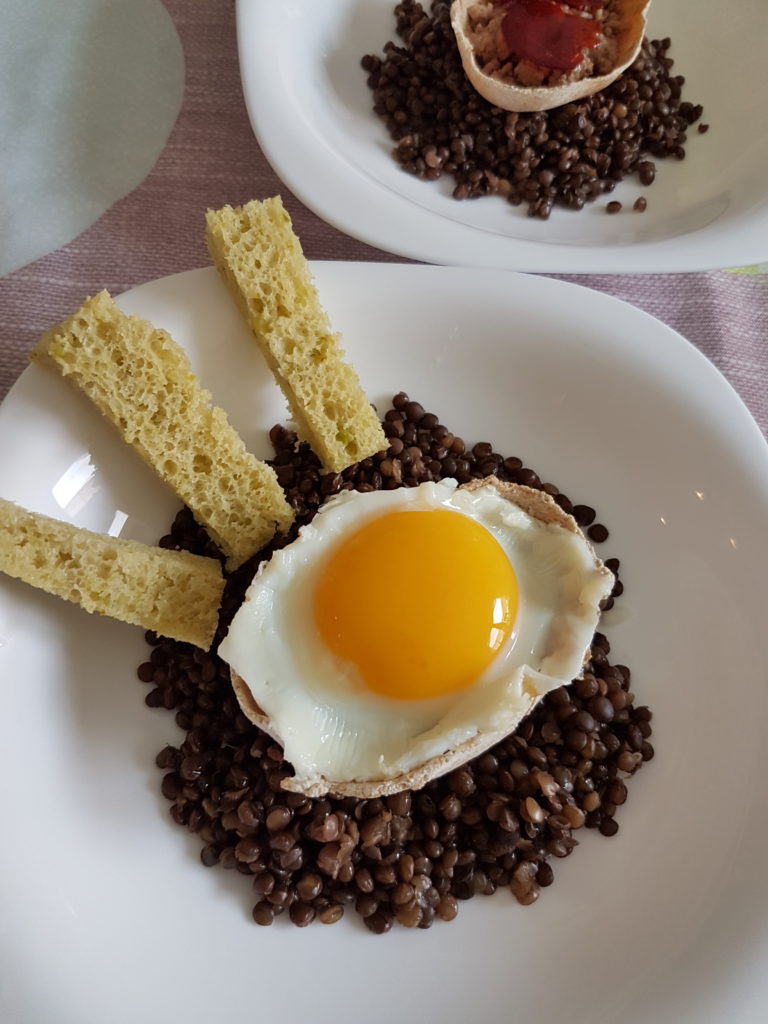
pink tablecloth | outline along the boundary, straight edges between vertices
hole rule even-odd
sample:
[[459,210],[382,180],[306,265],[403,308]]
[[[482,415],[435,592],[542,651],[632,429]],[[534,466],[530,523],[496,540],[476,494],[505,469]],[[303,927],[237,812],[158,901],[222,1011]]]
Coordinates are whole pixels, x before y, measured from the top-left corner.
[[[204,209],[282,193],[309,259],[397,260],[338,232],[302,206],[281,183],[262,154],[251,132],[242,98],[237,63],[233,0],[205,3],[164,0],[183,42],[187,77],[184,104],[174,130],[153,171],[135,191],[109,209],[91,228],[62,248],[0,281],[0,398],[26,365],[26,355],[43,329],[68,313],[87,295],[105,287],[115,294],[159,276],[207,264],[202,225]],[[628,300],[672,326],[698,346],[729,379],[767,435],[768,429],[768,275],[738,275],[719,271],[706,274],[572,277],[568,279]]]

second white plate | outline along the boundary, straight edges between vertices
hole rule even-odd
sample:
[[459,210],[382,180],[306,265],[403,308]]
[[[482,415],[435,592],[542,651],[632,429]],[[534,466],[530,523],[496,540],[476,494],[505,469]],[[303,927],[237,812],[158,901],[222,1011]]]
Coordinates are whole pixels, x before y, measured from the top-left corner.
[[[659,160],[656,182],[646,191],[635,180],[623,182],[610,198],[624,202],[623,213],[607,217],[603,199],[578,212],[556,209],[548,222],[527,218],[524,207],[514,208],[497,197],[462,203],[451,198],[452,178],[428,184],[402,172],[389,155],[393,144],[372,109],[372,97],[359,61],[365,53],[381,53],[385,42],[395,38],[394,0],[294,0],[284,3],[238,0],[238,34],[243,89],[251,121],[263,151],[282,180],[309,208],[346,233],[393,253],[428,262],[558,273],[670,272],[699,270],[756,263],[768,258],[768,198],[765,169],[768,164],[768,67],[764,53],[768,30],[768,6],[764,0],[695,4],[695,14],[688,0],[662,0],[651,9],[649,36],[671,36],[675,72],[686,76],[685,97],[704,106],[704,121],[712,126],[706,136],[690,131],[686,160]],[[649,208],[643,215],[630,211],[639,194],[646,194]]]

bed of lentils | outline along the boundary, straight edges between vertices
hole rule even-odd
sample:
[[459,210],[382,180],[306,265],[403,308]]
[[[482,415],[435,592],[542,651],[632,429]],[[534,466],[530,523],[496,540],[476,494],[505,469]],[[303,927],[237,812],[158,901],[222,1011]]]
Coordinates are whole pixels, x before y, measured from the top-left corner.
[[[578,843],[574,834],[584,827],[612,837],[619,829],[614,814],[627,798],[625,779],[653,757],[649,708],[635,706],[628,667],[610,664],[608,639],[597,633],[583,678],[548,695],[511,736],[474,760],[414,792],[406,791],[382,799],[310,798],[281,790],[281,780],[292,773],[279,746],[244,717],[232,692],[227,665],[213,653],[147,634],[153,652],[137,670],[140,680],[153,684],[145,703],[176,711],[176,722],[187,735],[179,747],[167,746],[156,757],[173,820],[201,837],[201,863],[233,869],[250,878],[255,896],[254,921],[266,926],[284,912],[295,925],[337,922],[351,905],[373,933],[386,933],[394,923],[427,929],[435,919],[453,920],[460,901],[508,887],[521,904],[532,904],[554,877],[552,862],[569,855]],[[275,452],[273,465],[296,513],[294,528],[229,577],[213,652],[226,630],[260,561],[292,539],[329,496],[347,488],[364,492],[453,477],[462,482],[491,475],[547,491],[600,545],[609,534],[589,506],[577,505],[515,457],[503,458],[486,442],[471,448],[402,392],[383,421],[390,448],[338,475],[321,475],[317,457],[291,432],[278,425],[270,433]],[[185,509],[160,544],[218,557],[220,553]],[[618,580],[606,607],[622,592],[618,559],[606,560]]]
[[[515,205],[525,204],[529,215],[547,220],[555,204],[579,210],[634,172],[646,187],[654,181],[656,170],[653,158],[684,158],[688,127],[700,120],[704,108],[681,99],[684,77],[671,74],[670,39],[643,42],[638,58],[622,76],[601,92],[549,111],[526,113],[509,112],[492,105],[476,92],[464,73],[450,20],[450,0],[434,0],[430,14],[415,0],[406,0],[395,7],[397,32],[405,45],[387,42],[383,58],[370,53],[361,59],[374,99],[374,108],[397,144],[393,156],[403,169],[421,178],[435,180],[447,173],[455,178],[454,198],[463,199],[499,194]],[[642,213],[647,207],[646,196],[638,196],[633,209]],[[605,207],[609,213],[619,213],[622,204],[613,200]],[[709,125],[699,124],[699,132],[706,132]]]

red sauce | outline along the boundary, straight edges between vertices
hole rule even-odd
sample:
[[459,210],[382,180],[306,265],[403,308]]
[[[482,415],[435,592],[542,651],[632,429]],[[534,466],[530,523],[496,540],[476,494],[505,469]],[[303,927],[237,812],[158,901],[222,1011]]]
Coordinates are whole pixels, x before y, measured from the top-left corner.
[[564,3],[571,8],[593,12],[604,9],[607,4],[607,0],[563,0]]
[[566,72],[572,71],[581,61],[583,51],[596,45],[600,36],[600,28],[596,21],[565,12],[555,0],[509,0],[506,13],[502,23],[502,32],[511,52],[520,60],[524,60],[540,66]]

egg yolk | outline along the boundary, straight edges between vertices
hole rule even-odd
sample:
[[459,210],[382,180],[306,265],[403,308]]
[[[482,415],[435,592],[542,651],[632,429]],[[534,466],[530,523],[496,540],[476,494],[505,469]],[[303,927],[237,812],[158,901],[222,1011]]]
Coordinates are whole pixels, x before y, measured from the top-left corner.
[[515,574],[501,546],[487,529],[466,515],[446,509],[395,511],[374,519],[344,540],[332,553],[319,576],[312,601],[316,626],[328,651],[354,667],[361,682],[371,691],[397,700],[419,700],[454,693],[472,685],[482,675],[512,633],[518,606],[518,589]]

